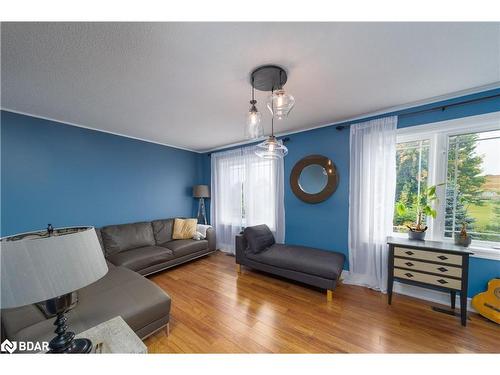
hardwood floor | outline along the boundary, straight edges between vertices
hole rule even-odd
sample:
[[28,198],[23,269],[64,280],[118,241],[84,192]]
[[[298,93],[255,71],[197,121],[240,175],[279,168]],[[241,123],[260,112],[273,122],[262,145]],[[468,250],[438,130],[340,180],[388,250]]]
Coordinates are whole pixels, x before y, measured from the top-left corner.
[[351,353],[451,352],[459,353],[500,351],[500,327],[476,314],[471,314],[467,327],[462,327],[458,318],[432,311],[429,302],[395,294],[392,306],[388,306],[385,295],[360,287],[340,284],[334,292],[332,302],[327,302],[324,291],[319,290],[274,277],[242,267],[242,273],[237,275],[234,257],[219,252],[212,255],[155,275],[149,278],[166,291],[172,298],[170,337],[163,330],[145,340],[150,353]]

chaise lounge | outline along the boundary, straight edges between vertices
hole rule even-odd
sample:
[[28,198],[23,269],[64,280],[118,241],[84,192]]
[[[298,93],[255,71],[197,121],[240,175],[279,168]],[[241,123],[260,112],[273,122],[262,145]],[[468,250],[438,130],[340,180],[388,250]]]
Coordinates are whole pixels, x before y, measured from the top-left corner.
[[345,254],[302,246],[289,245],[276,243],[273,235],[267,225],[259,225],[245,228],[242,234],[236,236],[236,257],[237,269],[240,274],[242,265],[258,270],[300,282],[327,290],[327,300],[332,301],[333,293],[341,274],[345,260]]

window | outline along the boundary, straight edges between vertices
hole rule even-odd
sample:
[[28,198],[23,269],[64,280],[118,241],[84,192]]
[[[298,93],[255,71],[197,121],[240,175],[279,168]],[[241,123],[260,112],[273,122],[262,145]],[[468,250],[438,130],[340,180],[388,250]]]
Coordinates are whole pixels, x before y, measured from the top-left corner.
[[[222,159],[219,163],[220,175],[221,183],[219,189],[224,197],[229,197],[220,211],[220,222],[226,224],[236,226],[240,228],[250,225],[265,223],[269,226],[271,230],[275,231],[275,196],[269,192],[274,191],[276,182],[274,177],[275,173],[275,165],[272,161],[255,157],[258,161],[245,160],[237,161],[231,160],[232,165],[227,165],[226,160]],[[253,158],[252,153],[249,157]]]
[[500,242],[500,131],[490,131],[451,136],[448,139],[446,199],[446,206],[444,236],[451,238],[454,231],[460,231],[461,227],[465,224],[471,237],[476,240]]
[[279,242],[284,242],[284,188],[283,175],[284,164],[283,159],[270,160],[258,157],[255,153],[255,145],[216,153],[211,154],[211,179],[212,185],[211,218],[217,233],[217,248],[234,253],[235,237],[243,227],[261,224],[267,224]]
[[416,207],[417,205],[417,196],[428,187],[428,175],[429,149],[430,143],[428,139],[414,141],[404,142],[398,143],[396,149],[396,186],[395,203],[401,202],[408,208],[407,213],[400,215],[395,211],[394,217],[393,228],[394,232],[404,233],[407,231],[406,224],[417,219]]
[[393,225],[393,230],[396,236],[407,231],[406,224],[416,221],[417,196],[429,186],[443,184],[437,188],[438,202],[433,205],[437,212],[436,220],[428,216],[423,224],[428,226],[428,239],[453,241],[454,233],[459,232],[464,224],[473,241],[471,246],[475,249],[484,248],[486,254],[494,253],[493,259],[500,259],[500,112],[490,114],[401,129],[399,129],[396,153],[396,185],[395,204],[401,201],[406,207],[405,215],[400,215],[395,209]]

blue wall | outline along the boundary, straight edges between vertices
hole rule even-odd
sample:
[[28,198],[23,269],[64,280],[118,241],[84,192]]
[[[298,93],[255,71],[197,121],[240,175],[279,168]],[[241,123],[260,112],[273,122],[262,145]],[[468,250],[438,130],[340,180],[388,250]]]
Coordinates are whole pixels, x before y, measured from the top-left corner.
[[88,225],[97,226],[179,216],[192,216],[196,201],[191,196],[192,185],[199,183],[201,154],[191,152],[31,117],[2,111],[1,116],[1,236],[43,228],[50,222],[55,226]]
[[[30,117],[1,111],[1,153],[2,159],[1,204],[1,236],[45,227],[50,222],[56,226],[79,225],[93,225],[98,226],[176,216],[193,216],[197,204],[191,197],[191,186],[200,183],[210,184],[210,158],[205,154],[199,154]],[[286,239],[288,243],[300,244],[348,253],[349,130],[337,131],[335,125],[290,135],[289,153],[285,160],[285,187]],[[313,206],[297,199],[289,187],[288,179],[294,164],[303,157],[313,153],[325,155],[334,161],[340,176],[338,190],[325,202]],[[500,99],[496,98],[423,114],[407,115],[413,111],[427,108],[436,104],[377,116],[400,115],[398,128],[491,112],[500,110]],[[469,294],[471,296],[484,289],[488,280],[500,276],[500,262],[486,259],[471,258]],[[500,93],[498,89],[438,103],[447,104]]]
[[[289,152],[285,159],[285,190],[286,242],[342,252],[348,259],[349,171],[349,129],[337,131],[335,125],[289,135],[290,140],[287,144]],[[311,154],[321,154],[330,158],[335,164],[340,177],[339,185],[335,193],[327,200],[319,204],[308,204],[298,199],[290,189],[289,178],[292,168],[299,159]],[[411,112],[428,109],[437,105],[447,105],[477,98],[482,98],[496,94],[500,94],[500,89],[496,89],[401,111],[393,112],[358,120],[343,124],[347,125],[389,115],[399,115],[398,128],[401,128],[491,112],[500,111],[500,97],[447,108],[443,111],[440,110],[412,115]],[[485,289],[487,281],[492,278],[500,276],[500,262],[486,259],[471,258],[470,267],[469,297]],[[205,169],[210,168],[209,162],[205,161]],[[206,183],[209,183],[209,175],[205,175]],[[344,268],[348,269],[348,261]]]

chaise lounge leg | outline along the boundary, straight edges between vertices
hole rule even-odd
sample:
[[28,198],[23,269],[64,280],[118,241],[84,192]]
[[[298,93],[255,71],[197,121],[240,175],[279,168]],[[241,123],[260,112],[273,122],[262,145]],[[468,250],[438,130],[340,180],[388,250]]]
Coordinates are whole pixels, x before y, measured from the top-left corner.
[[329,289],[327,291],[327,301],[332,301],[333,299],[333,291]]
[[238,274],[241,274],[241,265],[240,264],[236,264],[236,269]]
[[168,321],[166,328],[166,332],[167,338],[170,334],[170,324]]

